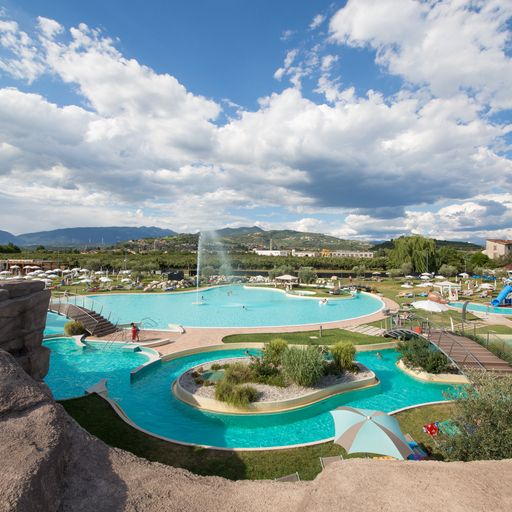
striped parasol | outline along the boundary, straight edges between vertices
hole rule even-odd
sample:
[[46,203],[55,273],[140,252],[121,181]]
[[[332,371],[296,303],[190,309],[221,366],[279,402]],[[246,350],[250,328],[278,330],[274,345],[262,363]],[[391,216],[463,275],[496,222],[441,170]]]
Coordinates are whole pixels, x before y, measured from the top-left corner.
[[387,455],[399,459],[405,459],[413,453],[400,429],[398,421],[393,417],[381,411],[354,408],[350,407],[339,407],[331,412],[335,426],[335,438],[334,442],[342,446],[349,453],[369,453]]

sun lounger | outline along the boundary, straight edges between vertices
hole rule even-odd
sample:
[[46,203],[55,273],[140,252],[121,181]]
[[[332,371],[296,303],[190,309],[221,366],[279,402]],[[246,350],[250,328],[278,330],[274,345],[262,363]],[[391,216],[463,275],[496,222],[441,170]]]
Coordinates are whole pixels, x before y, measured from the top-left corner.
[[320,462],[322,469],[325,469],[329,464],[343,460],[343,457],[340,455],[336,456],[326,457],[320,457]]
[[295,472],[295,473],[274,479],[274,481],[279,482],[295,482],[300,481],[300,477],[298,472]]

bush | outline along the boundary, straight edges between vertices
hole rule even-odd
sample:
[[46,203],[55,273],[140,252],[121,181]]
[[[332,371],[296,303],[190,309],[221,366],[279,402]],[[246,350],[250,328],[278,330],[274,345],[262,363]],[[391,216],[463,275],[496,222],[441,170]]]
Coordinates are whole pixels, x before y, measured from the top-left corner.
[[215,363],[211,365],[211,370],[216,371],[221,369],[221,365],[217,363]]
[[224,380],[225,380],[233,384],[239,384],[249,382],[254,380],[254,373],[251,367],[241,362],[237,362],[230,365],[225,369],[224,374]]
[[337,368],[341,372],[347,370],[352,370],[354,366],[353,362],[355,355],[355,348],[353,344],[349,342],[339,342],[331,347],[330,351]]
[[215,390],[215,397],[217,400],[225,402],[236,407],[244,407],[257,399],[258,393],[256,389],[250,386],[237,384],[236,385],[223,379],[217,383]]
[[275,338],[265,345],[262,358],[267,362],[277,367],[281,366],[283,354],[288,350],[288,344],[286,340],[279,338]]
[[80,335],[86,333],[86,329],[84,328],[83,324],[77,321],[70,321],[65,324],[64,329],[65,334],[69,336]]
[[490,372],[473,371],[468,376],[473,385],[456,388],[447,398],[455,399],[455,411],[452,417],[452,421],[459,431],[454,435],[440,437],[440,444],[443,453],[448,460],[460,460],[464,461],[481,460],[508,459],[512,458],[512,376],[498,376]]
[[408,340],[400,342],[396,347],[401,354],[403,361],[408,367],[419,368],[429,373],[440,374],[450,369],[450,363],[447,357],[442,353],[434,349],[428,340],[416,336]]
[[287,350],[283,355],[282,362],[284,371],[287,377],[296,384],[303,386],[311,386],[317,383],[324,373],[324,366],[322,353],[317,347],[309,346],[305,349],[293,347]]

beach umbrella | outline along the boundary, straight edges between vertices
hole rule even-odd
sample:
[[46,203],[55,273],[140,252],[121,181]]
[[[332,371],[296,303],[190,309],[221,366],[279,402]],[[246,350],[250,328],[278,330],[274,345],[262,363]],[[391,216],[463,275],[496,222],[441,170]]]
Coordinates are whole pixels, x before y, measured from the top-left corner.
[[79,272],[85,273],[89,272],[89,270],[84,268],[80,269],[79,270],[78,268]]
[[99,281],[104,283],[108,282],[112,282],[112,280],[110,278],[106,277],[100,277]]
[[335,435],[334,442],[340,445],[349,453],[370,453],[390,456],[399,459],[405,459],[413,453],[400,429],[398,421],[393,417],[381,411],[355,408],[343,406],[330,412],[333,418],[335,427]]
[[424,300],[422,301],[416,301],[411,303],[412,307],[430,312],[434,312],[439,313],[450,310],[446,305],[434,301],[428,300]]
[[438,280],[445,279],[445,277],[441,275],[437,275],[436,274],[435,279],[440,279]]
[[4,271],[0,271],[0,275],[10,275],[11,273],[12,272],[6,270]]
[[413,279],[416,277],[412,275],[406,275],[405,278],[408,279]]
[[430,280],[430,275],[421,275],[420,278],[422,280]]
[[83,278],[78,282],[81,283],[91,283],[94,281],[91,279],[87,278]]
[[469,278],[469,274],[465,272],[461,273],[459,273],[458,276],[464,278]]

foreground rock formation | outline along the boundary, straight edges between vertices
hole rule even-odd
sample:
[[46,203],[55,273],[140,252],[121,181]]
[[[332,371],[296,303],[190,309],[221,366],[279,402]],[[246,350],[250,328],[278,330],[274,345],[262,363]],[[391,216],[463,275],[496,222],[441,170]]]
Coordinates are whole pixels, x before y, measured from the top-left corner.
[[75,512],[130,511],[242,511],[356,511],[378,510],[403,511],[422,510],[481,511],[485,510],[504,511],[512,510],[512,461],[464,463],[406,462],[360,460],[344,461],[331,465],[313,482],[286,483],[247,481],[234,482],[216,477],[201,477],[184,470],[146,461],[124,451],[111,448],[89,434],[70,418],[59,404],[55,403],[45,385],[37,383],[24,372],[12,356],[0,349],[0,512],[71,511]]
[[12,354],[25,371],[35,379],[40,380],[47,374],[49,362],[49,350],[41,346],[50,296],[50,291],[44,290],[45,284],[41,281],[15,281],[0,281],[0,348]]

